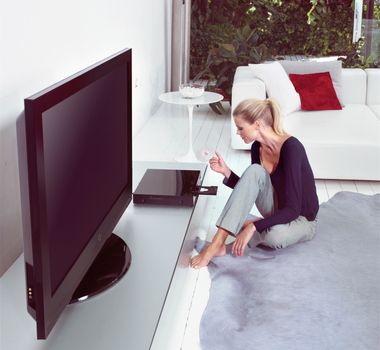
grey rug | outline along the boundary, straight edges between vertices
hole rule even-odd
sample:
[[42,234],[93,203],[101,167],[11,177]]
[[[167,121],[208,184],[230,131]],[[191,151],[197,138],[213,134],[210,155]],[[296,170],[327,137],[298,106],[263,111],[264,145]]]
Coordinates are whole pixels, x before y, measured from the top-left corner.
[[280,250],[268,252],[258,248],[248,249],[244,257],[233,257],[229,252],[226,256],[214,258],[208,267],[212,279],[209,300],[201,320],[200,331],[202,350],[246,350],[250,349],[265,350],[341,350],[380,350],[380,194],[370,196],[348,192],[340,192],[321,206],[318,216],[317,234],[313,240]]

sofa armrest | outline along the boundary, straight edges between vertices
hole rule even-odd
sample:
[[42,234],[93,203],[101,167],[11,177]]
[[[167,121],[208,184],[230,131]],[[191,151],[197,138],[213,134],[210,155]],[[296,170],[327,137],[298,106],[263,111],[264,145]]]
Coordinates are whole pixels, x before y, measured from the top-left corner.
[[232,88],[231,113],[237,105],[242,101],[249,98],[266,99],[266,91],[264,82],[256,77],[252,70],[247,66],[241,66],[236,69]]
[[247,66],[239,66],[236,70],[235,74],[232,88],[231,105],[231,144],[232,148],[237,149],[250,149],[250,145],[245,144],[241,139],[240,136],[236,135],[236,128],[234,124],[232,113],[236,106],[242,101],[249,98],[266,99],[266,91],[264,82],[256,77],[251,68]]

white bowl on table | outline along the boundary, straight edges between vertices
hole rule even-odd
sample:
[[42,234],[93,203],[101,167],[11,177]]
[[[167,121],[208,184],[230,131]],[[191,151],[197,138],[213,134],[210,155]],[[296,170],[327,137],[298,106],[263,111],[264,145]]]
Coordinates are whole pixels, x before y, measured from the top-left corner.
[[185,98],[197,98],[203,95],[204,91],[204,86],[200,84],[194,83],[184,83],[186,84],[181,84],[179,87],[179,91],[182,97]]

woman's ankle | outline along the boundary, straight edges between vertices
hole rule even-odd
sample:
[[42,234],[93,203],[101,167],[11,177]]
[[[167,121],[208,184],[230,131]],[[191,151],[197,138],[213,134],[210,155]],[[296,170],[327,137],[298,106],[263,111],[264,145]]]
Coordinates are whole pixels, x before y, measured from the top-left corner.
[[214,243],[218,245],[224,245],[227,238],[229,234],[228,232],[222,229],[218,228],[218,230],[212,240],[212,243]]
[[224,244],[216,251],[215,256],[219,256],[218,257],[226,255],[226,245]]

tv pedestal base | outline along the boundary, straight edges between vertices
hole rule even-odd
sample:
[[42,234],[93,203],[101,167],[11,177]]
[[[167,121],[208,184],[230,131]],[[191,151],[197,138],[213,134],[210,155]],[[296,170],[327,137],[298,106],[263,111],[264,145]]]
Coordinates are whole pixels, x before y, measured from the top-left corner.
[[75,292],[70,303],[80,302],[98,294],[111,287],[121,279],[129,269],[131,262],[131,253],[125,241],[113,233],[107,240],[78,287]]

